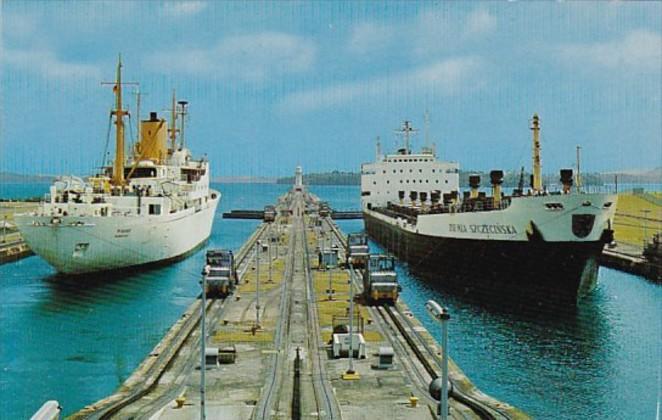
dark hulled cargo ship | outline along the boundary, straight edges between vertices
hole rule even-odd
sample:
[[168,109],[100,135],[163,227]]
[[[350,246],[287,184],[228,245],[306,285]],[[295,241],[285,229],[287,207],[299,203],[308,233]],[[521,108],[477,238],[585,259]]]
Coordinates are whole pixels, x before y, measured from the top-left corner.
[[405,146],[394,154],[378,155],[376,162],[362,165],[362,205],[367,233],[379,243],[408,263],[410,268],[437,282],[476,296],[506,296],[517,299],[534,299],[541,303],[556,302],[575,302],[595,287],[599,267],[598,258],[605,243],[611,241],[613,234],[611,227],[617,199],[616,194],[584,193],[573,187],[573,171],[568,169],[561,170],[562,191],[550,192],[543,188],[540,168],[539,119],[535,115],[532,124],[534,149],[532,187],[527,191],[521,186],[510,195],[502,194],[503,171],[492,171],[490,175],[491,195],[480,192],[480,177],[470,176],[470,190],[459,194],[459,164],[437,160],[433,149],[425,148],[419,153],[412,153],[409,147],[410,124],[406,121],[401,131],[405,138]]

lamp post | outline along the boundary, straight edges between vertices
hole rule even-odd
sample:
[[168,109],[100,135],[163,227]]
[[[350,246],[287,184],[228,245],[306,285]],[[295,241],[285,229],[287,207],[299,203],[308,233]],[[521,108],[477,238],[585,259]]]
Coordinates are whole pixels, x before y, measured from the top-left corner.
[[[333,300],[332,281],[332,272],[331,268],[327,266],[328,276],[328,288],[327,293],[328,291],[328,300],[331,301]],[[327,258],[329,258],[329,256],[327,253]]]
[[447,420],[448,416],[448,343],[448,321],[451,319],[447,309],[442,307],[436,302],[434,300],[430,300],[425,304],[426,308],[432,317],[440,321],[442,328],[442,364],[441,393],[439,403],[439,409],[440,411],[439,418],[443,420]]
[[353,341],[354,336],[353,327],[353,311],[354,307],[353,300],[353,283],[352,279],[353,275],[353,268],[352,261],[351,257],[348,261],[350,270],[348,284],[349,282],[349,297],[350,301],[349,310],[349,362],[348,369],[342,376],[343,379],[348,380],[355,380],[360,379],[360,375],[354,371],[353,365],[354,345]]
[[201,283],[202,289],[201,322],[201,334],[200,339],[201,343],[200,368],[201,377],[200,382],[200,420],[206,420],[205,395],[205,380],[206,352],[206,293],[207,277],[210,271],[209,265],[206,265],[203,270]]
[[269,236],[268,249],[269,269],[269,277],[268,282],[271,283],[273,282],[272,277],[272,257],[271,248],[273,243],[271,224],[269,226],[269,233],[268,238]]
[[276,257],[277,259],[279,255],[279,251],[280,233],[280,226],[278,223],[276,226],[276,239],[275,243],[276,247]]
[[259,256],[261,244],[259,240],[256,243],[256,257],[255,255],[256,263],[256,328],[259,329],[261,328],[260,323],[260,296],[259,292],[260,278],[259,272],[260,260]]

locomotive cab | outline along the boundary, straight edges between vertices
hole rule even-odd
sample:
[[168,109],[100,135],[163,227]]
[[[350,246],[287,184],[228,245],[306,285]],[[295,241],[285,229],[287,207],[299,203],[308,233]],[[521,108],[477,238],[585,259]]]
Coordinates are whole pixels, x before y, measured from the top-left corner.
[[373,303],[379,302],[396,303],[401,289],[398,283],[397,276],[395,269],[395,257],[387,255],[370,255],[367,261],[367,266],[363,274],[364,292],[366,300]]
[[352,263],[355,268],[364,268],[369,254],[369,248],[367,235],[364,233],[350,233],[347,238],[347,247],[346,251],[347,263],[351,257],[352,259]]
[[234,256],[231,250],[208,250],[206,258],[209,269],[207,276],[207,286],[206,293],[211,296],[220,297],[224,297],[231,293],[238,281],[235,266]]

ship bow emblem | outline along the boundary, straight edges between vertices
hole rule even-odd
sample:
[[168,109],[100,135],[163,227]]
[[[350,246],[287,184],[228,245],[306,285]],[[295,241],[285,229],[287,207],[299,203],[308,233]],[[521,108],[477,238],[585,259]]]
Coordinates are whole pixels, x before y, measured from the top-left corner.
[[594,225],[595,215],[587,214],[576,214],[572,216],[572,230],[575,235],[580,238],[584,238],[588,236],[592,230]]

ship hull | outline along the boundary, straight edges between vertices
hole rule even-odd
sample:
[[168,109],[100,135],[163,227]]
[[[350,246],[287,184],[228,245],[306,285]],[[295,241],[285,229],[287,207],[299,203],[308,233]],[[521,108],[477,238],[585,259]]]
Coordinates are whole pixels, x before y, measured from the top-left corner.
[[191,208],[176,213],[159,216],[146,216],[78,217],[74,216],[60,217],[57,223],[53,223],[52,216],[16,215],[16,221],[23,237],[35,254],[40,256],[62,274],[72,275],[103,271],[119,270],[126,268],[173,261],[187,255],[206,241],[210,235],[216,208],[220,199],[220,193],[217,198],[210,200],[199,209]]
[[408,262],[409,268],[443,287],[452,289],[479,298],[493,299],[499,297],[522,302],[535,302],[539,304],[576,303],[577,299],[589,293],[595,288],[598,270],[598,258],[604,246],[604,240],[573,242],[517,241],[510,240],[454,238],[420,234],[403,228],[382,217],[375,217],[369,212],[364,212],[365,229],[372,238],[400,258]]

